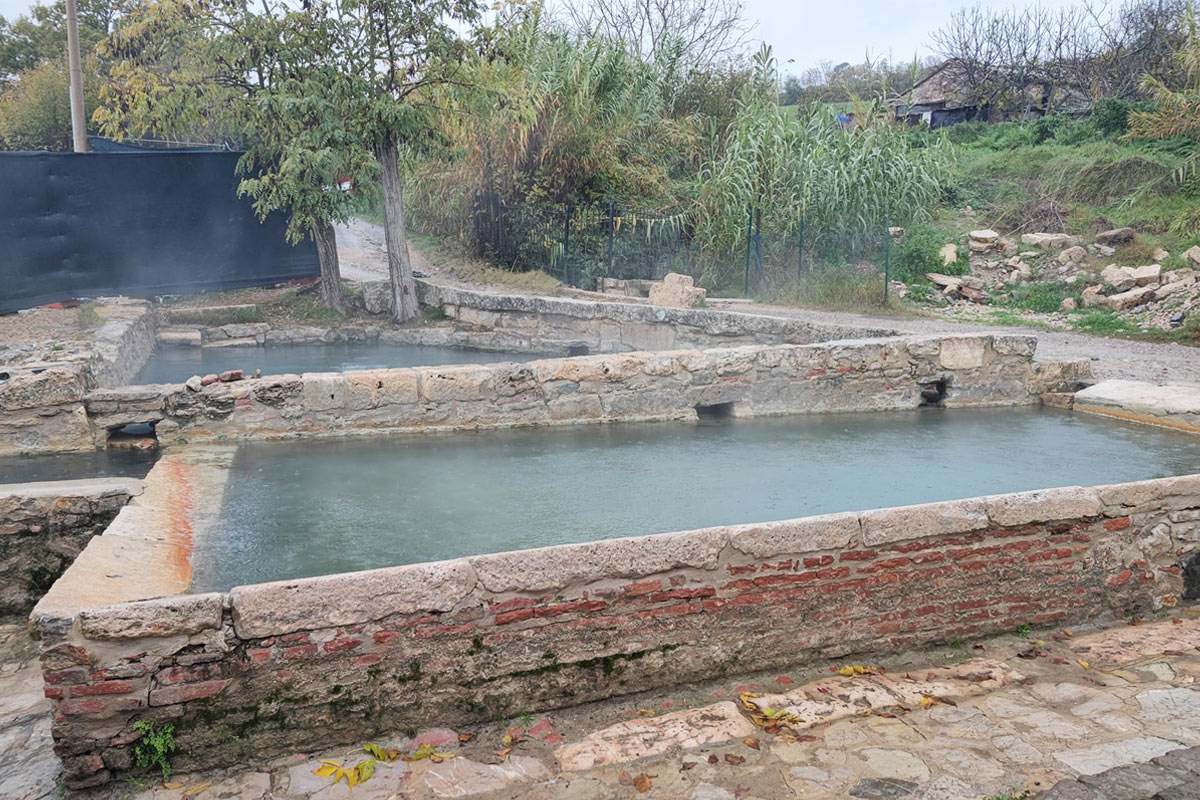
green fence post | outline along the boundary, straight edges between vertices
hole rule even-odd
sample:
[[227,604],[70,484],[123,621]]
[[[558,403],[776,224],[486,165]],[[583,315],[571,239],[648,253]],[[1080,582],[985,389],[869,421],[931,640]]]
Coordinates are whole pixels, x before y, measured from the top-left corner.
[[749,296],[750,269],[751,247],[752,249],[753,214],[752,210],[748,209],[747,214],[747,234],[745,263],[744,296]]
[[571,206],[567,203],[564,207],[563,253],[563,279],[565,284],[570,285],[575,285],[570,281],[569,272],[569,247]]
[[885,240],[885,279],[883,297],[883,302],[886,307],[889,296],[890,270],[890,247],[891,243],[890,222],[888,215],[885,214],[884,226]]
[[800,221],[798,239],[797,281],[799,283],[802,277],[803,267],[803,256],[804,228],[805,222],[803,216]]

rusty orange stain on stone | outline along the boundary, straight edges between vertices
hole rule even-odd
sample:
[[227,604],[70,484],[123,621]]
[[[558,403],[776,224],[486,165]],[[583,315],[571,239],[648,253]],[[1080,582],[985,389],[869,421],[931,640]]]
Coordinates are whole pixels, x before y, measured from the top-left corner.
[[170,487],[166,504],[168,542],[180,546],[172,550],[173,577],[182,582],[185,586],[190,584],[193,571],[191,556],[193,545],[192,519],[194,488],[191,481],[190,470],[187,465],[178,461],[168,461],[162,465],[170,476]]

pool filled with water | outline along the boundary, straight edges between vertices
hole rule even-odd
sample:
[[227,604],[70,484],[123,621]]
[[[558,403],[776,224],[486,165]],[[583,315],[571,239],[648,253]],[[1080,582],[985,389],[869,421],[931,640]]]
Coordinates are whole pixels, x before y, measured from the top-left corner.
[[144,478],[159,456],[156,451],[120,450],[110,449],[68,453],[27,456],[10,456],[0,457],[0,484],[83,479],[105,477],[123,477]]
[[158,347],[131,383],[136,384],[183,383],[192,376],[241,369],[247,376],[260,369],[264,375],[333,372],[367,369],[534,360],[546,357],[538,354],[486,351],[452,347],[411,345],[366,342],[330,344],[315,343],[258,347]]
[[727,524],[756,522],[1069,485],[1094,485],[1200,472],[1200,437],[1054,409],[1010,408],[821,415],[694,424],[673,423],[602,425],[447,434],[243,444],[236,452],[219,527],[196,543],[194,591],[502,551]]

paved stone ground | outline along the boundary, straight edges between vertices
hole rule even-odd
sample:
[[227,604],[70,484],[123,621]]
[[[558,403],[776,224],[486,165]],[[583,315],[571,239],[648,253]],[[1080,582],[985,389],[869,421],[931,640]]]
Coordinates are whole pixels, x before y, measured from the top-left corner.
[[[910,798],[914,800],[963,800],[1048,791],[1046,798],[1099,800],[1200,798],[1200,736],[1200,610],[1184,609],[1173,619],[1090,632],[1046,631],[896,656],[857,675],[845,664],[824,664],[788,673],[735,678],[456,731],[437,729],[379,738],[378,745],[418,756],[430,748],[446,757],[381,764],[371,778],[353,789],[313,773],[326,758],[350,767],[366,757],[360,746],[341,747],[220,773],[175,776],[169,786],[120,784],[103,796],[133,800],[421,800],[446,797],[537,800],[601,800],[644,797],[672,800],[775,800],[779,798]],[[47,708],[42,700],[34,650],[19,626],[0,627],[0,798],[16,800],[50,797],[56,794],[57,764],[49,750]]]

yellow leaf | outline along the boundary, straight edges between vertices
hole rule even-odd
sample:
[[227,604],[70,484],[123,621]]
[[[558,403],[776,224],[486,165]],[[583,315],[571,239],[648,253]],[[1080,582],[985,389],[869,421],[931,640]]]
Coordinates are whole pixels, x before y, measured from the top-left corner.
[[212,786],[212,781],[205,781],[188,787],[183,793],[182,797],[186,798],[195,796]]
[[376,759],[367,759],[361,762],[355,767],[360,781],[367,781],[373,774],[376,767]]
[[344,771],[348,786],[352,788],[359,783],[359,773],[357,768],[351,768]]
[[1090,670],[1091,666],[1089,662],[1081,658],[1077,658],[1076,660],[1079,665],[1086,670]]
[[313,774],[319,777],[328,777],[334,774],[339,768],[337,765],[324,764],[315,770]]
[[179,782],[168,782],[162,784],[163,788],[171,790],[179,789],[183,787],[183,784]]
[[428,758],[435,753],[435,747],[431,744],[426,742],[419,745],[411,756],[411,760],[415,761]]

